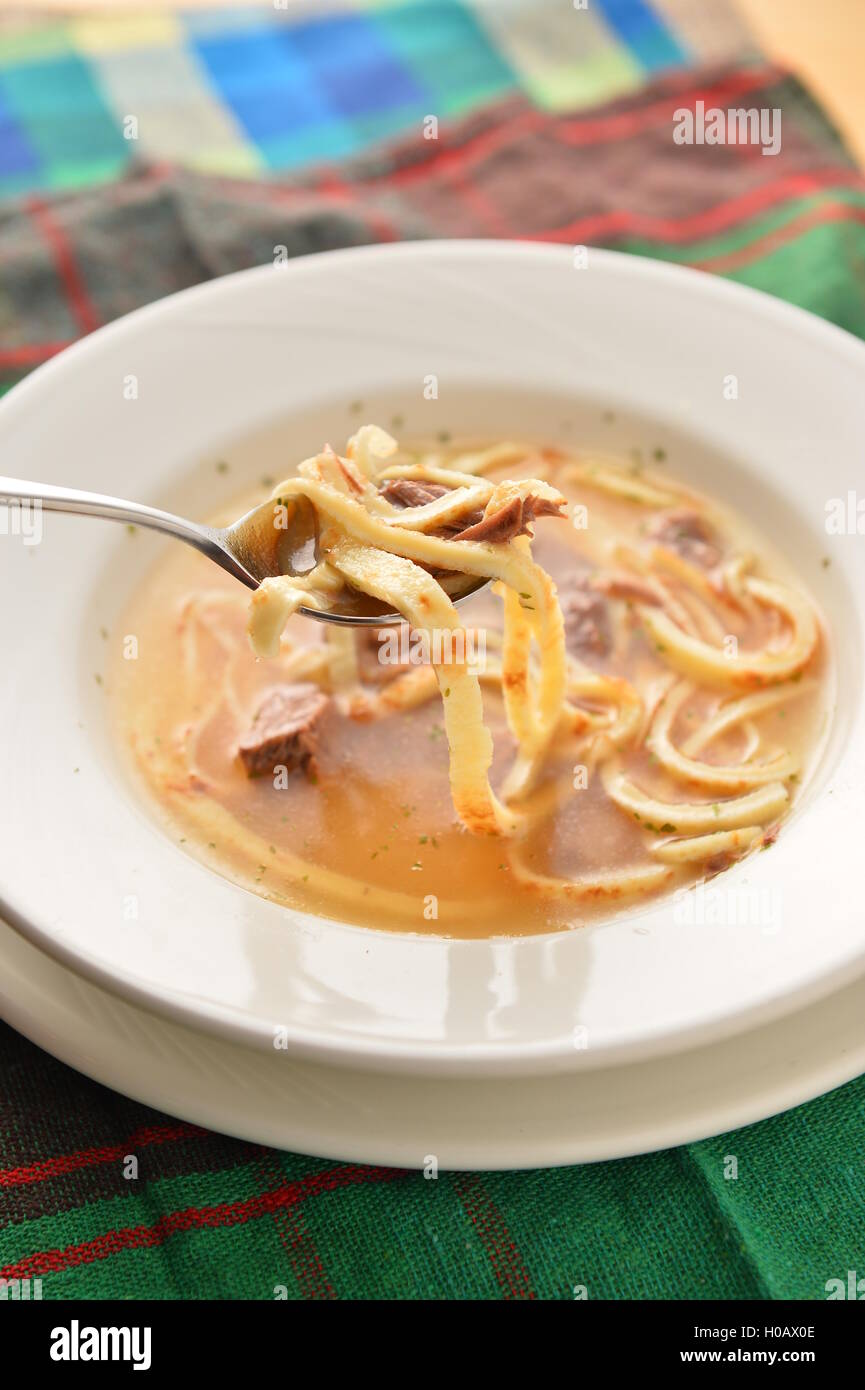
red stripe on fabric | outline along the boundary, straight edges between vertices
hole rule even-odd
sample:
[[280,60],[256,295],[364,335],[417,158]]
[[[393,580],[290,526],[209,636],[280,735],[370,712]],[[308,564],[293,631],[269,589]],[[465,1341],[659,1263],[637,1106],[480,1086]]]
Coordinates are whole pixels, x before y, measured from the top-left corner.
[[132,1133],[124,1143],[84,1150],[48,1159],[23,1167],[0,1170],[0,1188],[8,1188],[46,1180],[95,1165],[120,1161],[135,1150],[150,1146],[184,1139],[209,1137],[209,1132],[197,1126],[183,1124],[175,1126],[166,1125],[145,1127]]
[[531,1300],[537,1297],[531,1286],[530,1277],[499,1210],[486,1191],[480,1179],[475,1174],[458,1174],[451,1180],[488,1256],[497,1281],[508,1299]]
[[731,75],[716,83],[682,92],[673,91],[656,101],[636,109],[599,117],[571,118],[556,122],[552,128],[557,138],[563,139],[565,143],[578,145],[622,140],[671,118],[673,109],[692,109],[698,100],[715,105],[780,80],[783,74],[779,68],[768,66]]
[[855,222],[865,225],[865,208],[834,202],[807,210],[782,227],[776,228],[747,245],[727,254],[700,260],[688,261],[691,267],[716,273],[728,273],[772,253],[796,238],[818,226],[832,223]]
[[51,250],[62,282],[68,303],[83,333],[91,332],[100,325],[100,320],[90,300],[84,280],[75,261],[68,238],[48,204],[36,195],[30,195],[25,204]]
[[[459,147],[438,149],[420,161],[402,168],[366,176],[362,174],[357,175],[357,186],[365,186],[383,184],[397,187],[426,177],[432,171],[448,172],[459,167],[465,168],[485,158],[510,142],[515,137],[550,126],[550,115],[533,110],[518,115],[494,127],[468,139]],[[437,142],[429,141],[431,146]]]
[[700,99],[715,102],[731,98],[781,79],[784,74],[777,67],[762,67],[729,76],[717,83],[671,93],[648,106],[632,111],[612,113],[605,117],[565,120],[552,118],[546,113],[534,110],[521,113],[495,127],[468,139],[460,146],[443,148],[430,153],[429,157],[404,168],[367,176],[359,175],[357,182],[364,185],[381,183],[398,186],[426,177],[431,171],[440,170],[447,172],[459,167],[465,169],[494,153],[517,136],[547,129],[564,143],[581,144],[621,139],[670,117],[672,108],[688,107]]
[[235,1202],[200,1208],[191,1207],[162,1217],[152,1225],[112,1229],[90,1241],[60,1249],[37,1252],[0,1269],[0,1278],[10,1279],[42,1276],[95,1262],[126,1250],[159,1247],[174,1234],[200,1229],[210,1229],[238,1225],[288,1207],[320,1193],[370,1181],[390,1181],[405,1175],[402,1170],[349,1166],[329,1170],[285,1185],[273,1191]]
[[395,241],[399,238],[394,227],[379,210],[368,207],[365,203],[358,200],[356,191],[333,171],[328,170],[316,182],[314,186],[317,193],[338,203],[351,207],[352,211],[365,220],[370,229],[379,241]]
[[[305,1297],[310,1300],[336,1300],[336,1292],[327,1277],[319,1254],[305,1224],[302,1206],[296,1203],[290,1210],[281,1212],[277,1221],[280,1238],[288,1253],[294,1270],[304,1289]],[[294,1222],[294,1230],[290,1237],[285,1228],[289,1222]]]
[[34,366],[50,358],[71,345],[73,340],[67,340],[53,343],[37,344],[25,344],[9,348],[0,348],[0,367],[21,367]]
[[787,176],[716,204],[710,208],[675,218],[665,218],[618,209],[602,213],[585,215],[562,227],[528,234],[527,239],[546,242],[574,242],[578,244],[598,238],[610,238],[627,234],[641,235],[674,242],[691,240],[698,236],[716,233],[790,198],[806,196],[835,187],[859,188],[865,193],[865,181],[860,173],[844,170],[828,170]]
[[462,169],[458,168],[450,171],[449,181],[452,187],[462,198],[466,206],[471,210],[482,225],[485,233],[489,233],[501,239],[511,239],[519,235],[505,220],[500,210],[479,185],[471,181]]
[[[302,1204],[296,1203],[288,1208],[282,1208],[273,1214],[274,1221],[281,1243],[287,1254],[294,1274],[307,1300],[334,1300],[337,1296],[325,1273],[323,1264],[313,1240],[306,1227]],[[282,1186],[282,1172],[272,1151],[265,1151],[261,1165],[262,1178],[270,1190]]]

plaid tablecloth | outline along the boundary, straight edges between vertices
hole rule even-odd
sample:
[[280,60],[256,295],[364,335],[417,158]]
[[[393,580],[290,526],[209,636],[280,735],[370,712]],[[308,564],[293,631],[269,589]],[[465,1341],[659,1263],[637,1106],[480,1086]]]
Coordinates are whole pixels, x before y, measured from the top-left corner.
[[[545,1172],[438,1177],[320,1161],[237,1143],[150,1111],[79,1076],[0,1025],[0,1278],[42,1278],[44,1297],[269,1298],[283,1285],[293,1298],[412,1297],[572,1298],[574,1284],[587,1285],[591,1298],[824,1298],[826,1281],[865,1267],[865,1079],[782,1116],[722,1138],[632,1160]],[[761,62],[668,73],[600,108],[553,113],[515,93],[443,128],[437,142],[410,137],[353,161],[267,181],[222,177],[142,162],[113,184],[76,193],[28,194],[0,205],[0,374],[6,387],[69,341],[132,307],[206,278],[272,259],[273,245],[286,244],[292,254],[389,238],[482,234],[601,244],[703,267],[781,294],[865,336],[865,186],[821,114],[793,79]],[[745,147],[677,147],[670,141],[672,110],[702,100],[783,109],[783,150],[771,159]],[[602,11],[639,17],[647,7],[623,1]],[[140,1181],[125,1182],[122,1159],[138,1156]],[[364,23],[401,15],[407,6],[384,6]],[[469,23],[467,6],[445,5],[454,23]],[[738,1158],[738,1180],[723,1175],[727,1155]]]
[[119,175],[132,157],[168,161],[209,172],[262,176],[319,161],[345,158],[418,125],[427,113],[450,120],[486,101],[519,92],[547,109],[576,108],[635,90],[658,71],[699,63],[729,61],[749,50],[752,42],[726,0],[695,4],[690,0],[593,0],[581,11],[568,0],[298,0],[235,9],[81,13],[50,20],[18,15],[0,19],[0,196],[22,190],[70,188]]

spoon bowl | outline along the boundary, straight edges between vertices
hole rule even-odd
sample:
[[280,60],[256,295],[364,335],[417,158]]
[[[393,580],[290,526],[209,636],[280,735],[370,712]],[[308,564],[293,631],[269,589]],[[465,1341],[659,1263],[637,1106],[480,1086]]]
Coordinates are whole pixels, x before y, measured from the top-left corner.
[[[49,510],[105,518],[154,529],[190,544],[253,591],[266,579],[280,575],[300,576],[309,572],[318,561],[318,524],[314,506],[303,496],[284,502],[267,500],[224,529],[196,523],[161,510],[101,494],[0,476],[0,507],[12,503],[34,505]],[[347,586],[329,611],[302,606],[296,611],[317,621],[352,626],[383,626],[404,621],[403,617],[376,599]],[[486,587],[490,580],[452,572],[444,585],[453,603],[459,604]]]

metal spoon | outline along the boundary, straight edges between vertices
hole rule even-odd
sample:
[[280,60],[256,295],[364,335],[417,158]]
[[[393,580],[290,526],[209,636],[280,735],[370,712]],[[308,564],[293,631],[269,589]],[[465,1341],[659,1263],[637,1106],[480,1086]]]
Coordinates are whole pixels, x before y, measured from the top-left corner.
[[[162,510],[100,494],[0,476],[0,506],[15,501],[40,503],[45,509],[104,518],[155,529],[190,544],[252,590],[266,578],[282,574],[301,575],[312,569],[317,560],[318,529],[316,511],[303,496],[280,508],[280,526],[275,525],[275,509],[278,504],[271,499],[248,512],[226,529],[195,523]],[[347,586],[334,602],[338,605],[325,612],[301,605],[299,613],[320,621],[348,625],[384,625],[404,621],[403,616],[388,609],[384,604]],[[447,588],[454,603],[460,603],[485,587],[489,580],[455,573]]]

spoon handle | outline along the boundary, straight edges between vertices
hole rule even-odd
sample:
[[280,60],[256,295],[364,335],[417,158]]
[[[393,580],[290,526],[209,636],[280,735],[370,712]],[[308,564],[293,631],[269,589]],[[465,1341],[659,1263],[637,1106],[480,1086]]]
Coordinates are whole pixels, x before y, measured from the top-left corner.
[[157,508],[101,494],[53,485],[0,476],[0,506],[13,501],[39,504],[47,510],[104,518],[157,530],[190,544],[251,588],[257,588],[257,582],[225,545],[221,533],[214,528],[198,524]]

